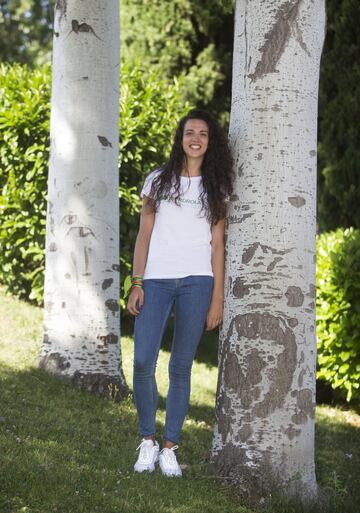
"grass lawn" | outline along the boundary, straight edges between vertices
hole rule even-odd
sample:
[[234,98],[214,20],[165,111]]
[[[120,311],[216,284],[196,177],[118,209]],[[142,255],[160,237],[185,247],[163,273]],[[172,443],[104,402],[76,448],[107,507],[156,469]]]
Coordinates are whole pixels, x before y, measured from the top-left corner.
[[[184,429],[178,456],[181,463],[186,465],[182,479],[166,479],[157,471],[151,475],[134,474],[132,470],[139,440],[137,432],[137,419],[131,396],[120,405],[99,399],[65,384],[36,368],[42,325],[42,310],[5,294],[4,289],[0,288],[0,513],[249,513],[254,511],[243,506],[232,489],[225,487],[207,473],[207,459],[211,445],[217,369],[202,358],[194,364],[191,405]],[[353,411],[345,411],[320,405],[317,409],[316,456],[318,482],[329,499],[328,512],[353,513],[360,511],[360,416]],[[160,396],[158,424],[160,435],[164,422],[168,354],[165,350],[160,353],[157,376]],[[123,367],[129,386],[132,379],[132,339],[122,337]],[[283,502],[274,505],[266,512],[289,513],[302,510]],[[210,347],[209,352],[215,352],[217,347]],[[207,354],[204,346],[199,354]],[[311,511],[326,511],[320,507]]]

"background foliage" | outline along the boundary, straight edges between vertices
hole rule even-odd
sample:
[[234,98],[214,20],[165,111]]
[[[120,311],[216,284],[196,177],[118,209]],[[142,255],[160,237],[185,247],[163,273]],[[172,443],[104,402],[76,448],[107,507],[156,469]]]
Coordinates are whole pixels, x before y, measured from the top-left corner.
[[0,62],[18,62],[32,64],[49,63],[51,55],[52,25],[54,0],[50,2],[47,0],[0,0]]
[[161,78],[184,77],[184,97],[199,107],[206,107],[226,124],[229,118],[234,16],[234,0],[204,0],[200,2],[185,0],[164,1],[160,0],[123,0],[121,6],[121,44],[122,58],[130,64],[140,58],[146,68],[156,70]]
[[360,204],[359,200],[360,182],[360,148],[359,144],[360,92],[360,65],[358,56],[360,52],[360,33],[358,29],[360,21],[360,3],[356,0],[327,0],[327,33],[322,57],[320,79],[319,126],[318,219],[320,230],[334,229],[339,226],[360,228]]
[[25,66],[17,65],[1,65],[0,70],[0,214],[1,218],[0,239],[0,281],[6,285],[9,290],[20,298],[28,298],[38,304],[42,303],[44,260],[47,175],[47,168],[49,153],[50,70],[48,66],[29,71]]
[[360,230],[351,229],[340,229],[320,235],[317,240],[317,327],[319,379],[324,380],[334,388],[338,388],[348,401],[354,396],[360,398],[359,384],[360,380]]

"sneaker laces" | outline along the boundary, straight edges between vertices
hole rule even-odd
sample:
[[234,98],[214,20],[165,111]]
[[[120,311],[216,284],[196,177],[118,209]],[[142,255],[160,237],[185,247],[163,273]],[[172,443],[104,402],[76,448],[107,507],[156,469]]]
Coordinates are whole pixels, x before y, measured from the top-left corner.
[[[149,461],[152,459],[152,455],[153,449],[155,445],[153,441],[150,439],[143,439],[139,446],[138,446],[136,450],[140,449],[139,458],[141,460],[145,461]],[[150,440],[152,443],[152,445],[149,444]]]
[[175,445],[170,448],[163,448],[160,453],[160,454],[164,454],[163,455],[166,460],[167,464],[169,464],[171,466],[178,466],[178,464],[176,456],[174,451],[180,447],[177,445]]

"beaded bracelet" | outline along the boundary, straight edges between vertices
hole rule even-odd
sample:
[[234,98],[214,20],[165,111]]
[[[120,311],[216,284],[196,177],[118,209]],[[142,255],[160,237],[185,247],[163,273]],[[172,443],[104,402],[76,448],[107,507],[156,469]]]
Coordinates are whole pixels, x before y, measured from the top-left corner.
[[133,276],[131,280],[132,286],[133,287],[137,287],[142,288],[143,281],[143,277],[141,276]]

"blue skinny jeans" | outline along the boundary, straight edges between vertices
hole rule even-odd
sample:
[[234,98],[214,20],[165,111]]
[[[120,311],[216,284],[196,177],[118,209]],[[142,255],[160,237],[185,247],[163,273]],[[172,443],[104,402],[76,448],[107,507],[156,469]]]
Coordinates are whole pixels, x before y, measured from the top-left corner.
[[164,439],[178,444],[183,423],[189,406],[191,371],[193,362],[199,342],[205,326],[206,318],[211,299],[213,284],[213,277],[191,275],[183,278],[173,279],[145,279],[143,283],[144,297],[144,304],[135,320],[134,343],[134,398],[138,413],[140,433],[142,437],[154,435],[156,430],[155,420],[158,401],[158,394],[155,374],[158,355],[162,339],[173,305],[175,306],[175,324],[169,366],[169,387],[166,403],[166,415]]

